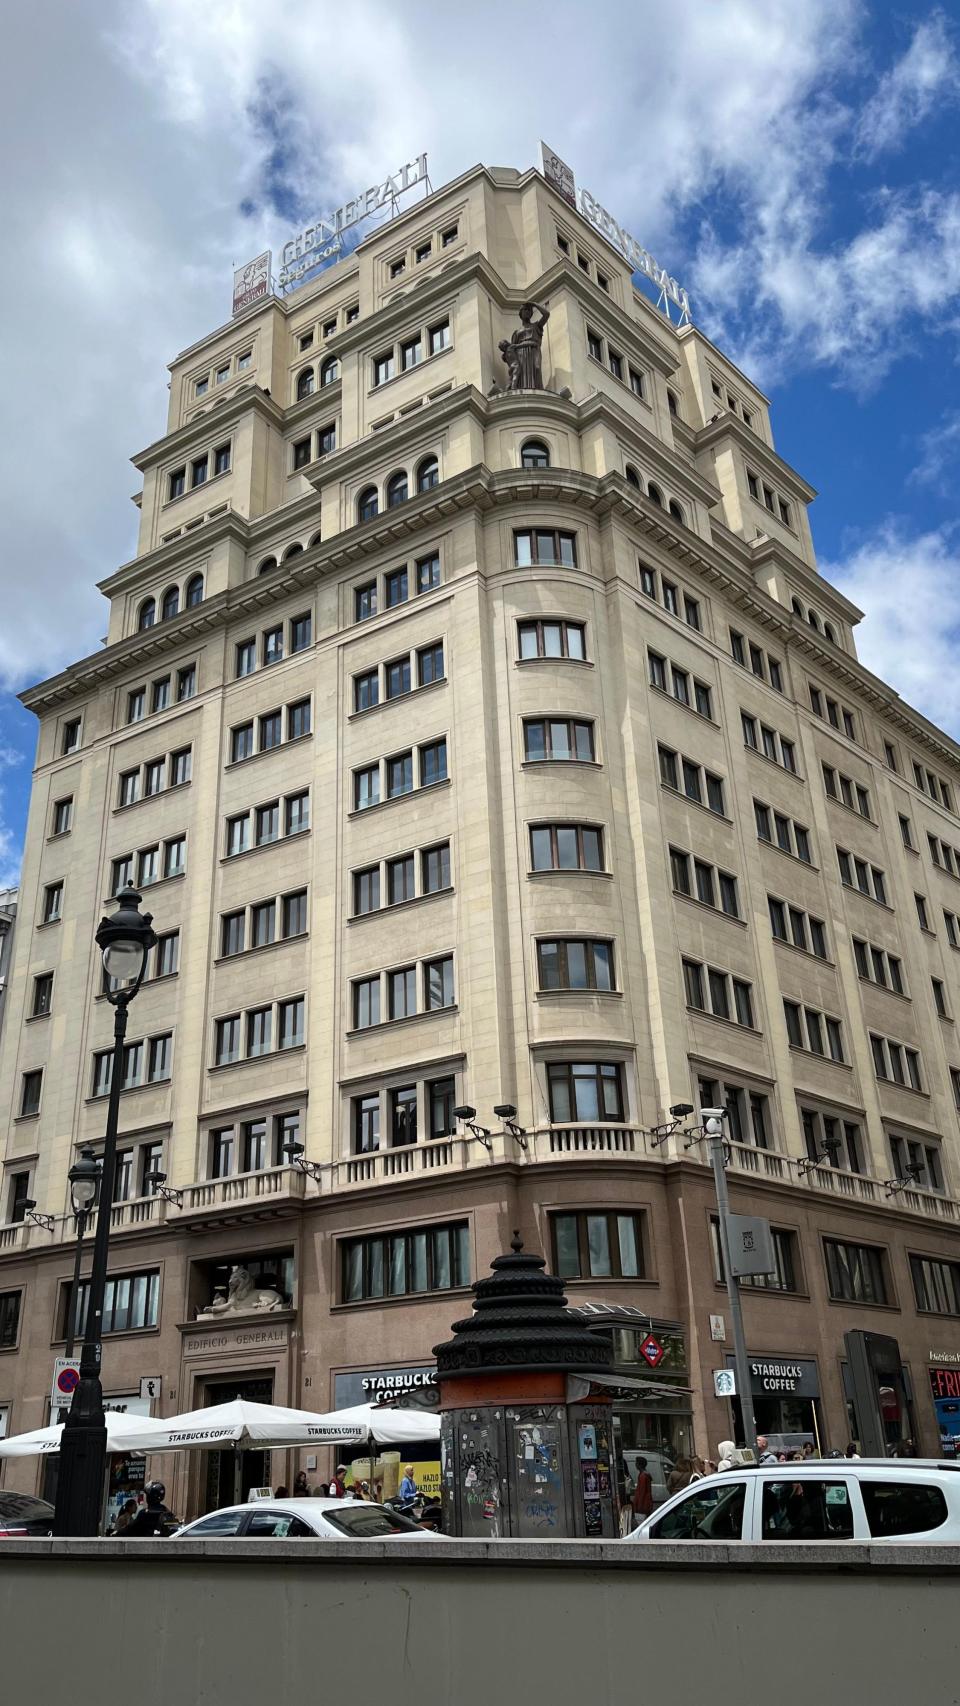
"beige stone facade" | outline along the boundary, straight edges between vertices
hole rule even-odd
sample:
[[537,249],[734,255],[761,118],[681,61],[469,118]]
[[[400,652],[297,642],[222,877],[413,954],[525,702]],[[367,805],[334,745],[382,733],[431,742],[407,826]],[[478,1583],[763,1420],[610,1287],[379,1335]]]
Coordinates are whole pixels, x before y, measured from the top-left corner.
[[[732,1206],[769,1217],[780,1233],[780,1285],[746,1292],[748,1346],[758,1359],[810,1362],[819,1395],[802,1414],[760,1405],[761,1425],[814,1426],[825,1446],[847,1443],[843,1333],[857,1327],[896,1338],[914,1399],[900,1431],[938,1450],[928,1368],[960,1363],[960,1043],[960,750],[856,660],[857,610],[819,575],[806,512],[813,490],[774,450],[767,399],[692,326],[673,326],[633,287],[626,263],[535,174],[477,168],[388,223],[310,283],[254,306],[174,360],[166,434],[133,459],[143,478],[139,554],[101,584],[111,610],[106,647],[23,696],[39,718],[38,751],[0,1064],[0,1413],[11,1432],[42,1423],[75,1254],[66,1174],[80,1144],[102,1139],[112,1018],[92,937],[112,892],[132,875],[165,942],[133,1007],[120,1148],[130,1154],[114,1216],[111,1274],[159,1276],[116,1292],[123,1328],[105,1339],[104,1389],[121,1396],[160,1375],[166,1413],[203,1402],[217,1384],[270,1381],[277,1400],[327,1407],[353,1388],[341,1378],[420,1370],[515,1225],[569,1275],[571,1300],[624,1305],[681,1337],[674,1370],[692,1391],[685,1421],[663,1420],[666,1443],[710,1448],[730,1421],[711,1384],[730,1347],[729,1315],[712,1254],[707,1159],[681,1136],[650,1137],[675,1103],[730,1105]],[[232,1262],[252,1261],[284,1291],[286,1310],[232,1327],[192,1325]],[[542,346],[546,391],[493,394],[506,376],[497,349],[528,296],[550,308]],[[159,1163],[183,1206],[143,1193],[143,1172]],[[26,1188],[54,1229],[12,1216]],[[181,1504],[203,1504],[197,1468],[181,1469]],[[451,1115],[466,1102],[490,1135],[480,1140]],[[291,1135],[304,1143],[310,1177],[281,1154]],[[34,1464],[5,1468],[9,1484],[36,1485]],[[493,1108],[508,1103],[524,1133],[513,1137]],[[659,1437],[650,1418],[633,1423],[636,1444]],[[639,1366],[639,1330],[618,1352]]]

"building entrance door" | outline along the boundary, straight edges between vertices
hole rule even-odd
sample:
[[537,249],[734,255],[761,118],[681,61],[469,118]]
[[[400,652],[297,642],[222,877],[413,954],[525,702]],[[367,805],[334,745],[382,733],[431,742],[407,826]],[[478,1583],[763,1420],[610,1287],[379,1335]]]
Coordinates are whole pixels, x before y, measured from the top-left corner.
[[[253,1450],[239,1452],[229,1448],[207,1452],[206,1476],[201,1492],[204,1514],[232,1504],[246,1502],[251,1488],[266,1485],[269,1469],[269,1452]],[[273,1377],[258,1379],[209,1382],[206,1387],[206,1405],[213,1406],[239,1397],[253,1402],[270,1404],[273,1400]]]

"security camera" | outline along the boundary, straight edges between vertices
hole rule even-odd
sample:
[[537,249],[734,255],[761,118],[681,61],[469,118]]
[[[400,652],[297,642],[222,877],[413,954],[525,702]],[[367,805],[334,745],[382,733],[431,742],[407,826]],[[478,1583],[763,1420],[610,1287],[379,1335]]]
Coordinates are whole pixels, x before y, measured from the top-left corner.
[[504,1104],[495,1105],[493,1111],[495,1116],[502,1119],[512,1119],[517,1113],[516,1105],[504,1103]]
[[475,1107],[465,1104],[455,1107],[453,1110],[454,1117],[463,1121],[468,1121],[474,1119],[476,1115],[476,1111]]
[[700,1108],[700,1116],[702,1121],[715,1120],[722,1122],[726,1115],[727,1110],[724,1108]]
[[683,1118],[693,1113],[694,1109],[692,1104],[680,1103],[671,1106],[669,1110],[672,1117],[678,1119]]

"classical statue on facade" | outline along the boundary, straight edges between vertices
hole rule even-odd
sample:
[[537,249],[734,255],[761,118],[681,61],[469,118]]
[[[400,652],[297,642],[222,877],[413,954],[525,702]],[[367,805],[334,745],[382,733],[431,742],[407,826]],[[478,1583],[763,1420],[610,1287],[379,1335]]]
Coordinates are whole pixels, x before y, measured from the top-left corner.
[[[544,389],[541,355],[543,329],[549,317],[549,310],[535,303],[527,302],[518,310],[521,323],[506,348],[502,342],[500,347],[510,375],[508,390],[533,390]],[[534,320],[534,313],[541,315],[539,321]]]
[[227,1315],[241,1315],[272,1312],[286,1307],[282,1294],[272,1287],[256,1287],[249,1271],[242,1263],[232,1267],[225,1297],[219,1287],[212,1301],[203,1309],[197,1312],[197,1320],[217,1319]]

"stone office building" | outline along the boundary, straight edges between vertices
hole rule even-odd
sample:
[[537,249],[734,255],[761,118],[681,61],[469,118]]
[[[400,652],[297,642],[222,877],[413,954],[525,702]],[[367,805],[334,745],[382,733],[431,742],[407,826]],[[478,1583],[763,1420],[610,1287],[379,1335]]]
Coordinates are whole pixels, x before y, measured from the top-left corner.
[[[845,1333],[864,1330],[896,1340],[897,1364],[878,1395],[887,1434],[937,1452],[947,1368],[960,1368],[960,749],[857,662],[857,609],[819,575],[807,515],[814,491],[775,451],[767,399],[693,325],[672,325],[636,287],[615,249],[536,172],[477,167],[380,227],[352,253],[282,298],[264,297],[173,360],[166,430],[133,460],[142,477],[138,555],[102,581],[110,622],[105,647],[25,694],[40,734],[0,1068],[0,1417],[15,1432],[45,1421],[53,1356],[62,1348],[75,1250],[66,1174],[81,1144],[102,1142],[112,1026],[93,938],[98,918],[128,879],[143,890],[161,939],[129,1019],[103,1380],[113,1402],[136,1404],[144,1377],[160,1379],[164,1414],[243,1391],[320,1408],[431,1377],[432,1351],[515,1226],[565,1279],[571,1303],[613,1327],[616,1357],[651,1384],[620,1416],[623,1448],[712,1451],[731,1423],[711,1379],[731,1348],[706,1156],[682,1135],[650,1135],[676,1103],[728,1106],[732,1205],[773,1222],[778,1271],[744,1298],[760,1426],[815,1432],[826,1449],[855,1432]],[[196,1322],[239,1265],[281,1308]],[[534,334],[512,390],[499,346],[548,309],[538,360]],[[181,1469],[180,1508],[199,1509],[210,1491]],[[37,1465],[24,1459],[3,1469],[7,1484],[39,1485]],[[145,1175],[160,1167],[179,1202],[152,1193]],[[302,1142],[308,1172],[283,1150]]]

